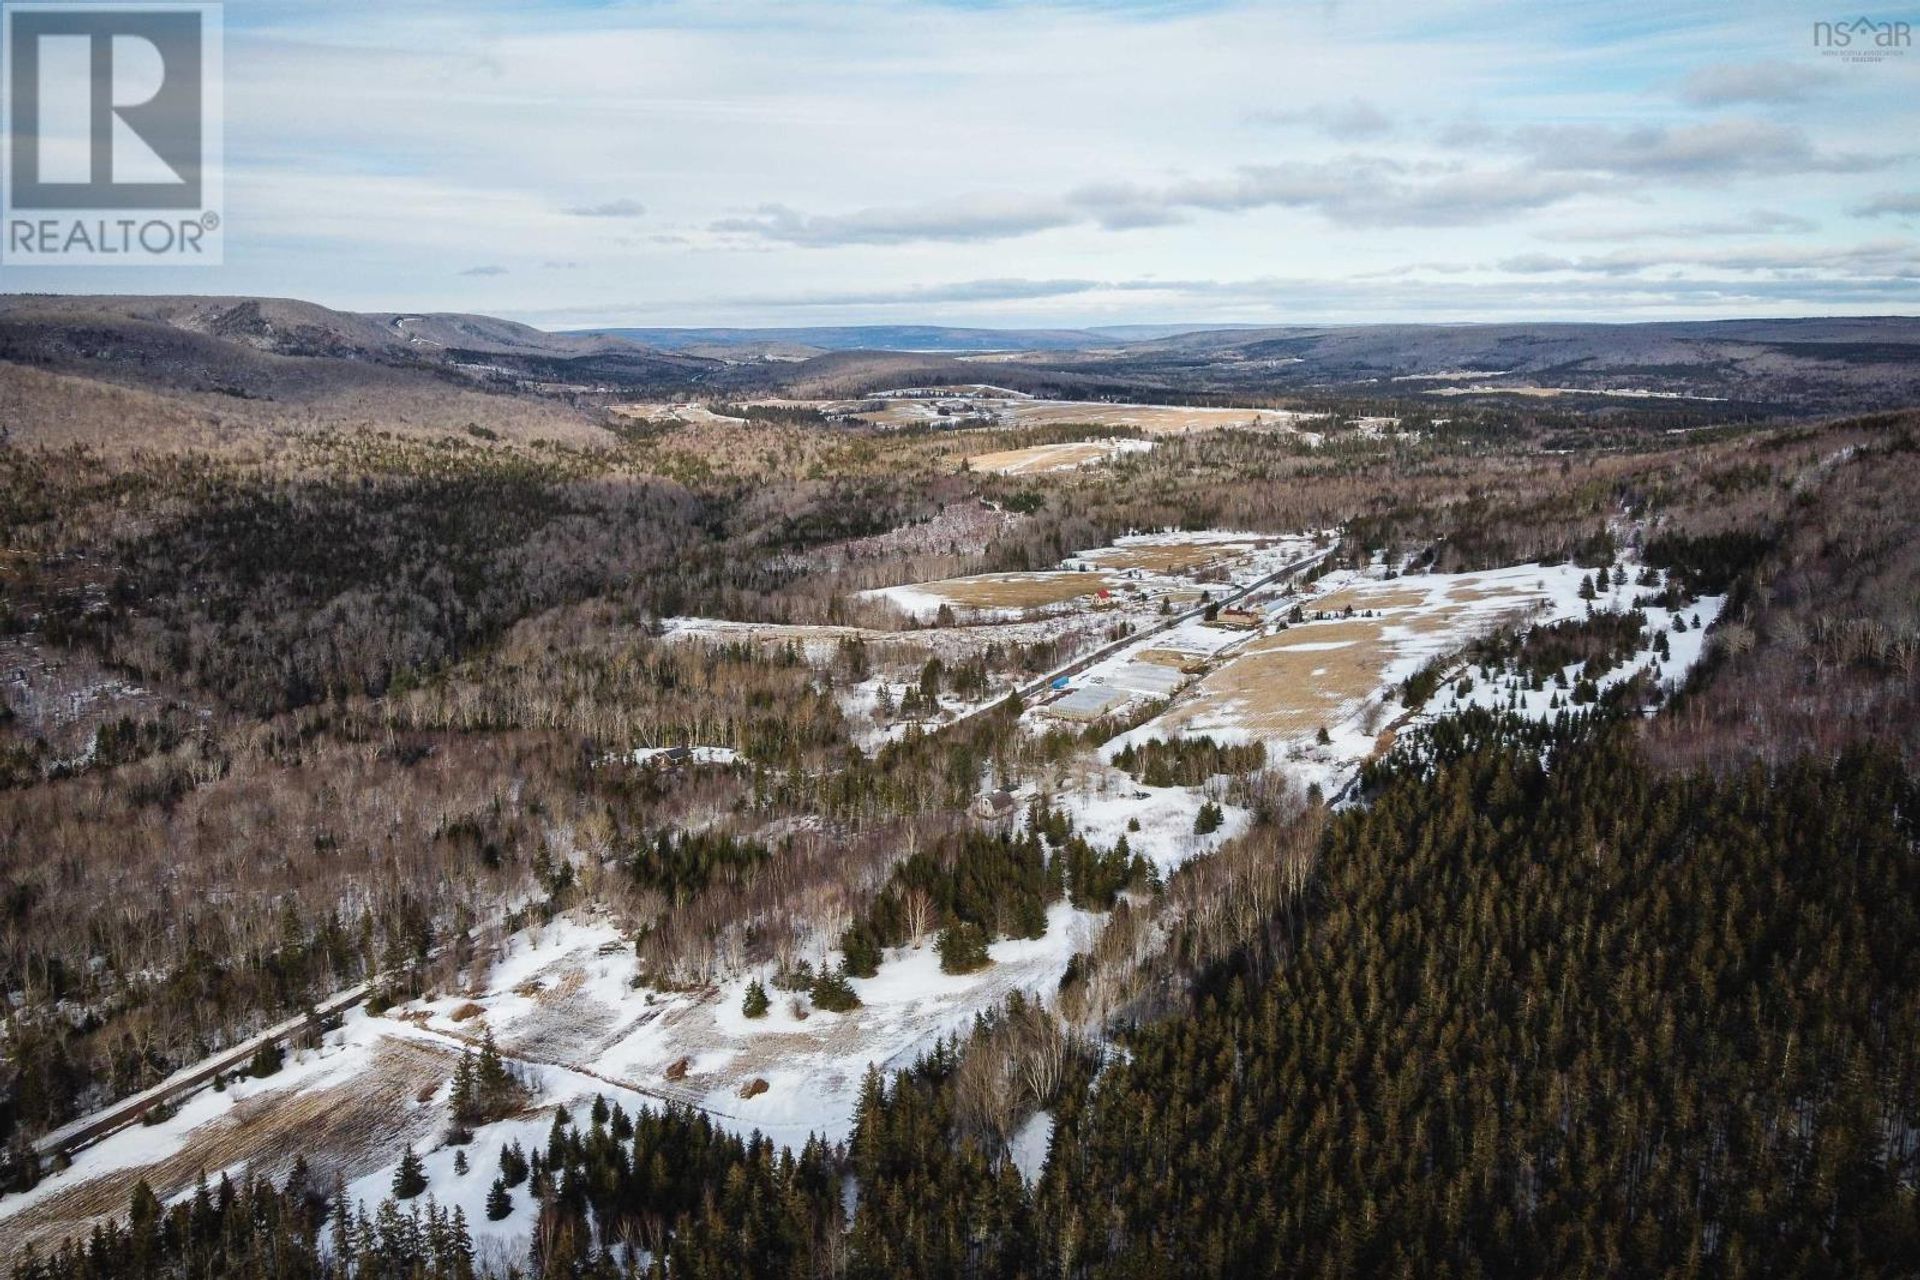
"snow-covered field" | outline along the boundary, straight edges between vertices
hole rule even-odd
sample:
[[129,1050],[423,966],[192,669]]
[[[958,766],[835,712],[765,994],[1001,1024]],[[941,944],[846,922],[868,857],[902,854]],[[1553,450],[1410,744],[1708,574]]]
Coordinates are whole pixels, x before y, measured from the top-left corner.
[[[851,1130],[860,1084],[868,1067],[900,1069],[1019,990],[1045,1000],[1055,989],[1071,955],[1089,946],[1100,918],[1062,903],[1051,908],[1043,938],[994,942],[990,967],[967,976],[942,973],[932,943],[891,950],[875,978],[851,980],[863,1006],[844,1015],[820,1010],[773,987],[766,968],[742,973],[719,989],[665,993],[635,986],[637,961],[631,944],[605,921],[566,919],[517,935],[479,988],[395,1007],[376,1017],[356,1008],[316,1049],[296,1052],[278,1075],[199,1092],[164,1123],[127,1129],[80,1153],[70,1169],[51,1175],[32,1191],[0,1200],[0,1228],[14,1248],[55,1239],[96,1215],[123,1210],[134,1181],[144,1177],[164,1199],[190,1193],[200,1171],[284,1175],[300,1153],[323,1183],[341,1175],[352,1198],[376,1204],[387,1195],[401,1154],[410,1147],[424,1157],[431,1193],[442,1207],[462,1207],[479,1244],[523,1256],[534,1212],[522,1188],[507,1220],[487,1222],[483,1204],[503,1146],[516,1139],[530,1150],[542,1144],[555,1105],[581,1112],[598,1093],[631,1109],[675,1101],[701,1108],[727,1129],[798,1146],[812,1133],[843,1141]],[[483,1127],[465,1151],[470,1172],[454,1173],[456,1149],[445,1143],[449,1081],[460,1056],[490,1032],[534,1090],[524,1118]],[[740,1010],[745,988],[754,977],[766,984],[774,1003],[765,1018],[748,1020]],[[743,1097],[755,1080],[766,1089]]]

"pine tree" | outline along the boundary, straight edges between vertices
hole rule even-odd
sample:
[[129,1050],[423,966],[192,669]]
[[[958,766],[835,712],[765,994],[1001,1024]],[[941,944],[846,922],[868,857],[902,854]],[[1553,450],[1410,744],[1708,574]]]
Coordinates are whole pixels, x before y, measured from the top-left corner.
[[874,976],[877,972],[882,959],[881,945],[869,927],[863,921],[856,921],[843,932],[841,943],[845,969],[848,974],[864,978]]
[[474,1274],[474,1254],[472,1238],[463,1208],[456,1206],[447,1229],[446,1242],[452,1280],[471,1280]]
[[449,1097],[449,1106],[453,1118],[458,1124],[469,1125],[480,1123],[473,1055],[470,1051],[463,1051],[453,1076]]
[[485,1034],[474,1076],[475,1103],[479,1121],[497,1120],[512,1112],[519,1104],[523,1090],[519,1080],[501,1057],[489,1027]]
[[499,1164],[503,1183],[507,1188],[515,1187],[526,1181],[529,1175],[529,1162],[520,1143],[516,1140],[501,1149]]
[[497,1177],[491,1185],[485,1201],[485,1214],[490,1221],[499,1221],[508,1216],[512,1208],[512,1198],[508,1191],[505,1179]]
[[742,1012],[746,1018],[757,1019],[765,1016],[769,1010],[770,1002],[765,987],[755,978],[748,984],[743,1001]]
[[421,1158],[408,1146],[393,1178],[392,1193],[396,1199],[405,1200],[413,1199],[426,1190],[428,1183]]

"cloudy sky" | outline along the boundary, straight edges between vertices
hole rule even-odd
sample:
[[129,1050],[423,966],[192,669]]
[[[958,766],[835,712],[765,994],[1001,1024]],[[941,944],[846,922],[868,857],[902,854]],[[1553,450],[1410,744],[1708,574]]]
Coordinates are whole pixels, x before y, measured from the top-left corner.
[[554,327],[612,324],[1319,322],[1920,312],[1920,49],[1873,63],[1823,56],[1812,38],[1816,20],[1858,16],[1803,2],[1484,3],[1453,0],[1294,3],[767,0],[535,3],[530,0],[232,0],[226,7],[226,265],[212,270],[7,269],[6,290],[265,293],[360,309],[480,310]]

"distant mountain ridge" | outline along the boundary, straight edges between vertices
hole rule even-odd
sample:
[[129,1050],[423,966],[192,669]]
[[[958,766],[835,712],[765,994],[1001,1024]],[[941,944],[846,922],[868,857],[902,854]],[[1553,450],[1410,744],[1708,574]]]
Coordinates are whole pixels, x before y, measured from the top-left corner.
[[915,324],[762,328],[618,328],[555,332],[492,316],[433,312],[344,312],[300,300],[254,297],[13,295],[0,296],[0,362],[161,391],[211,392],[248,399],[307,403],[357,387],[384,397],[402,380],[423,396],[445,384],[564,402],[583,412],[617,400],[860,396],[898,385],[992,383],[1052,398],[1147,401],[1201,395],[1242,403],[1264,397],[1341,395],[1438,406],[1463,397],[1511,405],[1525,395],[1600,413],[1654,402],[1719,404],[1736,419],[1920,405],[1920,318],[1904,316],[1647,322],[1237,326],[1135,325],[1010,329]]
[[1021,350],[1077,350],[1110,344],[1118,339],[1090,329],[1010,329],[972,328],[931,325],[870,325],[850,326],[745,328],[613,327],[572,331],[573,336],[623,338],[661,351],[683,351],[700,347],[805,348],[813,352],[862,350],[943,353],[976,353]]

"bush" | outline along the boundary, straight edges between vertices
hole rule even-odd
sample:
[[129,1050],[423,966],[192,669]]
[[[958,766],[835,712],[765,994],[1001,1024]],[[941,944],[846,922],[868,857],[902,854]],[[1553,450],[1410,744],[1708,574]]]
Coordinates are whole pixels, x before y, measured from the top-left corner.
[[960,920],[942,931],[936,943],[936,950],[940,957],[942,971],[952,974],[962,974],[978,971],[991,963],[986,933],[977,924]]
[[821,1009],[832,1012],[848,1012],[861,1006],[861,1001],[848,980],[844,970],[830,970],[822,973],[814,983],[811,994],[814,1005]]
[[269,1041],[261,1044],[251,1057],[248,1070],[250,1075],[256,1078],[268,1077],[280,1071],[284,1064],[284,1051],[276,1041]]

